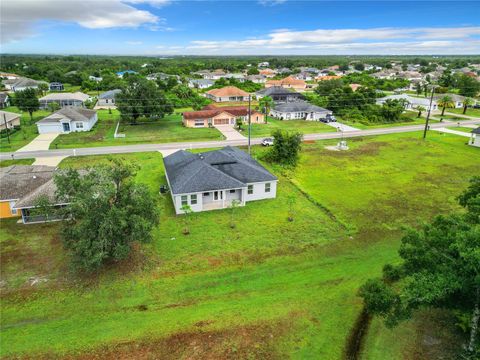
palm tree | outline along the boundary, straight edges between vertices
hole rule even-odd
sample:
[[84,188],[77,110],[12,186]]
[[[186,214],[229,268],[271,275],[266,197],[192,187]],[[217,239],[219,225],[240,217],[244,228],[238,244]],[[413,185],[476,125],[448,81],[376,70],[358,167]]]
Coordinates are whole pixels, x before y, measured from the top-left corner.
[[417,117],[420,118],[422,114],[422,112],[426,110],[425,107],[424,107],[420,105],[419,105],[415,108],[418,112]]
[[454,103],[451,97],[449,96],[443,96],[438,102],[438,106],[442,107],[442,111],[441,116],[444,116],[445,109],[448,108],[452,108],[454,107]]
[[474,100],[471,98],[466,97],[463,101],[462,106],[463,104],[463,114],[466,114],[467,108],[472,105],[474,104]]
[[267,123],[267,116],[270,112],[271,107],[274,105],[273,99],[271,97],[267,96],[264,96],[266,97],[262,97],[259,101],[259,106],[262,111],[263,109],[265,123]]

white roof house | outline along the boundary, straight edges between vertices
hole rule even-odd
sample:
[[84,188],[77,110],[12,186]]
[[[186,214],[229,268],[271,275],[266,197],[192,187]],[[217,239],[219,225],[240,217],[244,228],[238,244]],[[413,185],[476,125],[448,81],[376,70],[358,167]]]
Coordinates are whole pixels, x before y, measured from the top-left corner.
[[332,111],[327,109],[322,108],[311,104],[305,101],[293,101],[289,102],[281,103],[276,103],[274,107],[271,109],[270,114],[272,116],[284,120],[299,120],[318,121],[326,118],[330,115],[332,115]]
[[90,96],[81,92],[69,93],[68,91],[63,93],[52,93],[45,96],[39,99],[41,109],[42,108],[47,108],[49,103],[56,102],[62,107],[67,106],[78,106],[83,107],[85,102],[90,99]]
[[[430,99],[426,98],[422,98],[411,96],[407,94],[400,94],[396,95],[391,95],[376,99],[377,104],[381,105],[388,100],[405,100],[405,109],[414,109],[418,106],[421,106],[428,110],[430,103]],[[433,99],[431,111],[438,109],[438,103]]]
[[37,122],[37,126],[39,134],[54,133],[66,133],[82,131],[89,131],[94,126],[98,119],[96,111],[79,107],[65,107]]

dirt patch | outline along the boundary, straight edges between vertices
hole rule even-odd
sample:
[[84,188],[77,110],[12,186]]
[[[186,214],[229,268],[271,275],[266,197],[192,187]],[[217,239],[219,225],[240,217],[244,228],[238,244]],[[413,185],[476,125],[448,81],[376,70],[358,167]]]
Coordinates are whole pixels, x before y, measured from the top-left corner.
[[360,358],[361,350],[364,343],[365,337],[368,332],[369,326],[371,322],[372,318],[364,308],[361,312],[357,318],[353,327],[348,337],[344,352],[344,358],[347,360],[356,360]]

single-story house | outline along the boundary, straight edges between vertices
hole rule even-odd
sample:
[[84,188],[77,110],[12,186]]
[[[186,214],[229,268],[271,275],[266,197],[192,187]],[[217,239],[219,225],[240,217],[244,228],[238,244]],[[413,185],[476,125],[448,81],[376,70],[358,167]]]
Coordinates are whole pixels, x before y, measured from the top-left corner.
[[99,77],[91,75],[89,76],[89,80],[96,81],[94,82],[99,82],[103,80],[103,77],[100,77],[99,75]]
[[180,82],[180,76],[176,75],[167,74],[162,72],[156,72],[158,73],[153,73],[146,76],[146,79],[149,80],[155,80],[168,81],[168,79],[173,77],[174,78],[178,81],[176,82]]
[[[388,100],[405,100],[405,109],[409,110],[413,109],[414,110],[419,106],[423,107],[428,111],[430,104],[430,99],[426,98],[421,98],[404,94],[398,94],[396,95],[390,95],[377,99],[376,102],[378,105],[382,105],[384,103]],[[437,102],[434,100],[432,103],[431,111],[437,110],[438,108]]]
[[66,133],[84,131],[90,131],[97,121],[98,120],[96,111],[79,107],[65,107],[37,122],[37,126],[39,134],[52,133]]
[[20,76],[16,74],[12,73],[0,72],[0,78],[4,79],[8,79],[10,80],[19,78]]
[[274,102],[285,102],[303,100],[306,98],[303,95],[297,92],[284,88],[280,86],[274,86],[260,90],[255,93],[258,100],[259,99],[268,96],[272,98]]
[[120,71],[116,73],[117,77],[122,78],[126,74],[139,74],[135,71],[131,70],[126,70],[124,71]]
[[[208,105],[199,111],[191,111],[183,113],[183,124],[187,127],[208,127],[220,125],[236,125],[236,118],[241,118],[244,123],[248,123],[248,107],[244,106],[235,106],[217,107],[213,105]],[[251,123],[264,123],[264,114],[254,110],[252,110],[250,117]]]
[[215,81],[214,80],[206,79],[190,79],[188,82],[188,86],[191,88],[204,89],[208,88],[214,85]]
[[240,82],[245,82],[245,80],[246,78],[244,74],[238,73],[229,73],[225,75],[224,78],[229,79],[235,79]]
[[10,129],[14,127],[15,126],[19,126],[20,124],[20,115],[21,114],[4,111],[0,111],[0,130],[3,130],[7,128]]
[[249,201],[275,198],[278,179],[245,152],[234,147],[228,146],[219,150],[205,152],[200,154],[195,154],[180,150],[164,158],[165,172],[166,177],[175,209],[176,214],[184,213],[183,207],[188,206],[194,212],[228,208],[235,200],[238,206],[243,206]]
[[[54,200],[55,190],[56,190],[53,178],[56,168],[49,166],[21,165],[14,165],[0,168],[0,218],[22,217],[23,224],[46,221],[42,214],[35,214],[35,207],[40,196],[46,196],[50,200]],[[53,217],[48,220],[57,220]],[[55,206],[62,206],[60,203]]]
[[265,83],[267,80],[266,81],[266,76],[258,74],[259,75],[248,75],[246,78],[246,80],[251,81],[254,83],[261,84]]
[[439,102],[443,97],[447,96],[451,98],[454,104],[454,108],[463,108],[463,103],[465,99],[465,97],[460,95],[454,94],[440,94],[436,95],[432,98],[437,102]]
[[304,91],[307,87],[307,83],[303,80],[295,79],[294,77],[290,76],[280,80],[269,80],[265,83],[265,87],[280,86],[284,88],[292,88],[298,91]]
[[49,90],[52,91],[63,91],[64,89],[64,85],[62,83],[58,82],[53,82],[49,84]]
[[301,72],[295,75],[294,74],[294,78],[299,80],[310,81],[314,79],[313,75],[309,72],[304,72],[306,71],[302,72]]
[[234,86],[228,86],[218,89],[213,89],[206,92],[205,95],[208,98],[216,102],[227,102],[244,101],[248,101],[249,93],[246,92]]
[[471,134],[471,138],[469,142],[469,145],[477,147],[480,147],[480,127],[477,128],[472,130]]
[[327,109],[322,108],[304,101],[293,101],[295,102],[277,103],[270,111],[270,115],[276,118],[283,120],[298,120],[319,121],[327,118],[327,115],[333,115],[332,111]]
[[276,72],[273,70],[269,68],[265,69],[259,70],[259,75],[260,75],[264,76],[268,78],[273,77],[276,75]]
[[0,92],[0,108],[4,108],[9,106],[10,99],[7,93],[5,92]]
[[81,92],[77,92],[73,93],[66,92],[64,93],[52,93],[45,96],[39,99],[40,104],[40,108],[44,109],[48,109],[48,104],[54,102],[58,103],[60,107],[71,106],[83,107],[85,102],[90,99],[90,96]]
[[121,92],[121,90],[119,89],[115,89],[113,90],[107,91],[103,93],[98,96],[98,100],[96,106],[99,107],[115,107],[115,98],[117,94]]
[[323,76],[318,76],[314,79],[317,81],[325,81],[336,80],[341,79],[342,76],[336,75],[321,75]]
[[47,83],[43,81],[39,81],[28,78],[22,77],[7,80],[3,80],[3,84],[4,84],[6,89],[11,91],[13,92],[22,91],[29,88],[38,89],[40,83],[44,83],[47,84]]
[[265,61],[264,62],[260,62],[258,65],[258,68],[262,68],[267,67],[269,66],[269,62]]

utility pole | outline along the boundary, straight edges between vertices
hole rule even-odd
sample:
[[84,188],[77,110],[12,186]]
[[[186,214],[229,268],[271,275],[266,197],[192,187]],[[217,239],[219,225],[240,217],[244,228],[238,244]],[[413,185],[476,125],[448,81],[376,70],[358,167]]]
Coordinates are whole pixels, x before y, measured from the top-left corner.
[[433,98],[435,89],[435,85],[432,85],[432,90],[430,98],[429,106],[427,114],[425,126],[423,135],[423,139],[427,138],[426,137],[427,132],[429,124],[429,120],[432,106]]
[[248,152],[250,156],[251,150],[251,95],[249,95],[248,98]]
[[3,117],[4,123],[7,135],[8,142],[10,145],[10,141],[9,132],[8,125],[6,119],[6,115],[4,112]]

